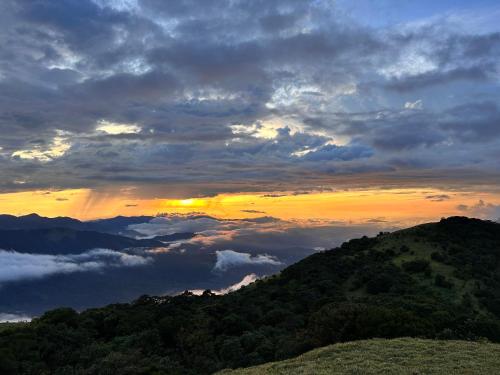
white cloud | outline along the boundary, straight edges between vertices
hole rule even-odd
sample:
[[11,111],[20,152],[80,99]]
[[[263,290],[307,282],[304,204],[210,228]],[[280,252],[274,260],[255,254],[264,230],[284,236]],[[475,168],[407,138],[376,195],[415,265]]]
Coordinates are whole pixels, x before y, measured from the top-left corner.
[[258,280],[258,276],[256,274],[252,273],[253,274],[246,275],[241,281],[226,288],[222,289],[218,291],[217,292],[221,294],[225,294],[241,289],[241,288],[250,284]]
[[248,265],[283,265],[276,257],[265,254],[261,254],[253,256],[249,253],[242,253],[231,250],[222,250],[220,251],[216,251],[217,260],[215,265],[213,269],[215,271],[225,271],[231,268]]
[[147,257],[119,252],[108,249],[94,249],[81,254],[57,255],[22,253],[12,251],[0,250],[0,283],[27,279],[40,278],[54,274],[101,270],[108,267],[130,267],[144,265],[152,261],[152,259]]
[[223,223],[216,219],[205,216],[194,216],[172,215],[168,216],[157,217],[146,223],[136,224],[128,226],[128,229],[136,231],[145,236],[151,237],[161,235],[168,235],[176,233],[190,232],[194,233],[219,229]]
[[398,60],[392,64],[379,70],[380,74],[389,79],[394,78],[398,79],[410,76],[415,76],[433,71],[435,71],[438,67],[436,63],[430,59],[429,54],[421,50],[422,45],[418,48],[411,46],[404,51]]
[[184,241],[187,243],[193,243],[202,241],[202,237],[211,237],[222,236],[227,237],[227,233],[233,233],[240,232],[244,230],[252,230],[279,227],[283,226],[284,222],[275,218],[267,217],[263,217],[248,219],[219,219],[204,215],[189,214],[185,215],[179,214],[172,214],[155,218],[146,223],[129,225],[128,229],[138,232],[143,237],[152,237],[162,235],[168,235],[187,232],[192,233],[196,233],[200,236]]
[[[255,274],[253,273],[247,275],[240,281],[239,282],[229,286],[229,287],[217,290],[212,290],[211,292],[218,295],[222,295],[236,291],[254,282],[260,278]],[[196,295],[200,295],[203,294],[204,290],[200,289],[196,289],[194,290],[190,290],[190,292]]]
[[423,104],[422,100],[419,99],[414,102],[406,102],[404,106],[405,109],[414,110],[420,110],[423,108]]
[[18,150],[12,153],[10,157],[16,158],[33,160],[37,160],[41,162],[48,162],[61,157],[70,149],[71,145],[67,138],[61,136],[57,136],[52,139],[51,144],[47,147],[37,146],[31,149],[26,149]]
[[112,135],[125,134],[134,134],[138,133],[142,130],[141,127],[135,124],[125,124],[115,123],[103,120],[100,120],[96,128],[97,131]]

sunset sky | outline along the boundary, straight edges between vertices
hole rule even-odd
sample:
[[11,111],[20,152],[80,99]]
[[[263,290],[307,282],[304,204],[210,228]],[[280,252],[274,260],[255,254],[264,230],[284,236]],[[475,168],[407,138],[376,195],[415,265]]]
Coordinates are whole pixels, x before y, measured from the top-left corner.
[[270,216],[302,225],[333,223],[382,223],[408,225],[458,214],[493,219],[500,218],[500,2],[494,1],[319,0],[315,1],[289,0],[224,1],[100,0],[21,1],[5,0],[0,5],[0,213],[23,215],[33,212],[50,217],[63,215],[83,219],[165,213],[202,213],[225,219]]

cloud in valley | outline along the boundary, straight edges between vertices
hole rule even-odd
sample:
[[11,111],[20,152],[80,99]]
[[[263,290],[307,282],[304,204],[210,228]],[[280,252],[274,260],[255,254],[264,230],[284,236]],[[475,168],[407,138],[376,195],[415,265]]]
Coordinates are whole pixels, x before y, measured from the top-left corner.
[[58,255],[20,253],[13,251],[0,250],[0,283],[30,279],[40,278],[56,274],[65,274],[77,272],[100,271],[107,268],[144,266],[151,262],[151,258],[119,252],[107,249],[94,249],[80,254]]
[[226,271],[231,268],[243,266],[254,265],[269,265],[278,266],[282,264],[276,257],[270,256],[265,254],[261,254],[253,256],[249,253],[242,253],[231,250],[221,250],[216,252],[217,259],[213,270],[217,272],[222,272]]
[[[222,295],[233,292],[242,288],[243,287],[248,285],[254,282],[260,278],[255,274],[253,273],[247,275],[240,281],[236,283],[225,288],[220,289],[216,290],[211,290],[211,292],[218,295]],[[196,290],[190,290],[190,292],[196,295],[200,295],[203,294],[204,290],[198,289]]]

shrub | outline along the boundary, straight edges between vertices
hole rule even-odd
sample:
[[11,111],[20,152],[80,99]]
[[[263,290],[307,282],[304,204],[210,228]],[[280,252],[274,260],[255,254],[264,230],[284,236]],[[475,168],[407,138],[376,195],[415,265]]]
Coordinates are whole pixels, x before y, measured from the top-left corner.
[[400,252],[402,253],[406,253],[410,251],[409,247],[405,245],[402,245],[400,248]]
[[450,289],[453,287],[453,283],[447,280],[446,279],[443,275],[439,274],[438,273],[435,277],[435,281],[434,284],[438,287]]
[[392,286],[394,282],[393,278],[388,275],[384,274],[377,276],[369,281],[366,285],[366,289],[368,293],[373,294],[385,293],[389,291]]
[[425,272],[429,270],[430,270],[430,266],[429,261],[421,259],[416,260],[403,263],[402,266],[405,271],[411,273],[418,273]]
[[437,251],[436,251],[431,254],[431,259],[442,263],[446,261],[446,256],[443,254]]

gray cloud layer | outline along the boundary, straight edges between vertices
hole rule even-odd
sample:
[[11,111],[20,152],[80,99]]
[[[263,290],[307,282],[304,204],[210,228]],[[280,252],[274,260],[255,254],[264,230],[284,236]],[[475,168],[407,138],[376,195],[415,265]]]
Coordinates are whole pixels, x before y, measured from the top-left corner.
[[[442,17],[380,29],[357,23],[328,1],[165,1],[143,0],[131,2],[76,0],[46,1],[6,1],[0,5],[0,156],[1,192],[35,188],[98,187],[112,185],[156,185],[153,195],[170,191],[169,185],[193,186],[192,191],[207,193],[228,190],[258,190],[267,182],[266,188],[303,183],[305,175],[311,183],[329,181],[335,176],[383,174],[384,181],[405,174],[409,179],[397,179],[395,183],[418,182],[423,173],[437,179],[445,172],[463,184],[497,182],[500,139],[499,75],[500,33],[464,27],[460,18]],[[454,170],[458,169],[472,171],[473,178]]]

